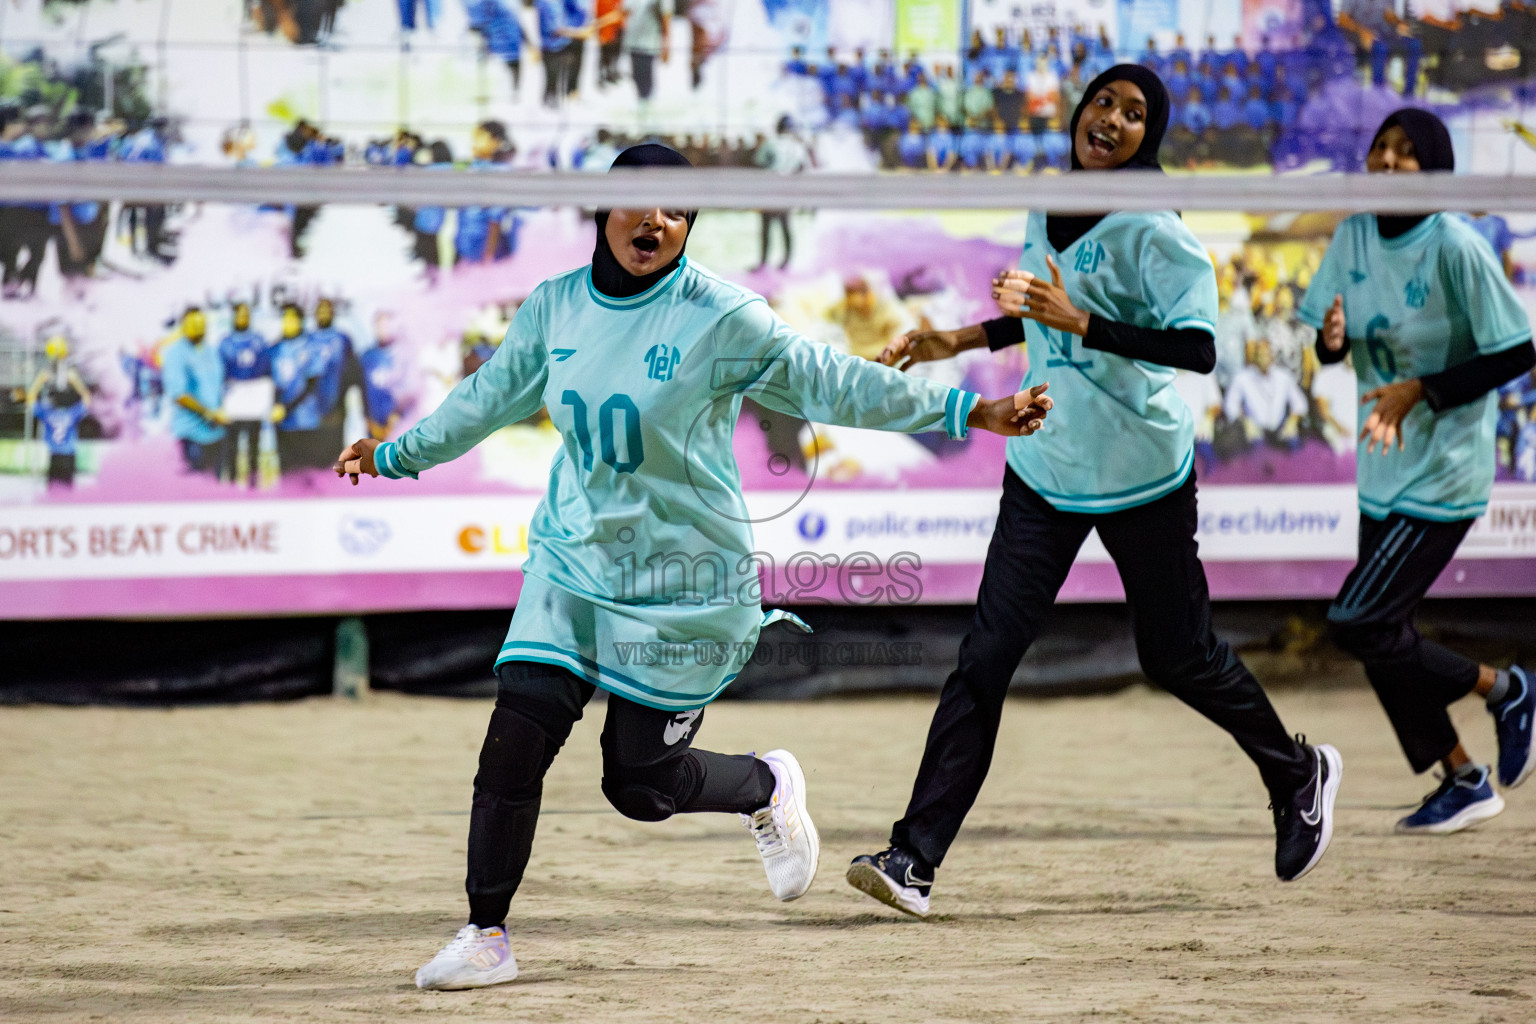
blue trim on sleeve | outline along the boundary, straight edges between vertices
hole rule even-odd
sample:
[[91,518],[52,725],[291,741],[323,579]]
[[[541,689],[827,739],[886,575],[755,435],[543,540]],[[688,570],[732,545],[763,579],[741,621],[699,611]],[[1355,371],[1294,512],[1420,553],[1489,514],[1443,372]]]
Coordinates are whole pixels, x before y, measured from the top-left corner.
[[404,478],[419,479],[419,474],[404,469],[400,464],[398,454],[396,442],[385,442],[376,449],[374,455],[375,465],[381,475],[390,479],[400,479]]
[[968,418],[972,410],[980,400],[980,395],[953,387],[946,401],[945,423],[947,435],[954,440],[965,440],[968,436]]
[[1215,335],[1216,327],[1209,321],[1199,317],[1184,317],[1165,326],[1164,330],[1179,330],[1189,328],[1199,328]]

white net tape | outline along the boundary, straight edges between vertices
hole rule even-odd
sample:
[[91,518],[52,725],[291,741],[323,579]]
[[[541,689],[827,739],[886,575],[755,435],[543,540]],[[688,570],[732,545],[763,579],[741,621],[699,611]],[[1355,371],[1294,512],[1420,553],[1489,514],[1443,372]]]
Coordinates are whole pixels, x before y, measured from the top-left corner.
[[1041,208],[1063,211],[1178,209],[1262,212],[1315,210],[1424,212],[1436,210],[1536,212],[1536,177],[1428,174],[1212,175],[1088,174],[1030,176],[813,174],[786,176],[739,169],[654,170],[606,174],[571,172],[446,174],[426,169],[246,168],[35,162],[9,162],[0,176],[0,202],[112,199],[144,203],[201,201],[281,204],[380,203],[413,206],[459,206],[480,205],[613,207],[646,203],[704,209],[772,209],[806,207],[837,209],[1000,209]]

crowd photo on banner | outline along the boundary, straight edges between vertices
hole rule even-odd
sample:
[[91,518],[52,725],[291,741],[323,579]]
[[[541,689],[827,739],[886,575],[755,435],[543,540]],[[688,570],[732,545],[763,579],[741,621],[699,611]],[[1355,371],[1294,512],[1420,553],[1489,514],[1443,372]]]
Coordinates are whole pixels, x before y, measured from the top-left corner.
[[[1464,172],[1536,173],[1536,12],[1512,0],[1491,11],[1452,3],[1262,0],[1222,5],[940,3],[933,18],[898,0],[207,0],[13,0],[0,19],[0,162],[425,169],[462,176],[606,170],[619,152],[642,141],[668,144],[695,166],[749,168],[776,179],[827,172],[1009,176],[1026,210],[1033,178],[1071,169],[1067,122],[1092,78],[1119,62],[1154,71],[1170,94],[1161,164],[1174,173],[1360,171],[1376,126],[1402,105],[1434,110],[1448,125]],[[398,437],[492,355],[535,284],[591,254],[592,224],[576,209],[98,201],[0,204],[0,503],[9,505],[298,498],[316,492],[344,439]],[[1194,412],[1197,468],[1207,486],[1351,484],[1360,419],[1351,361],[1320,364],[1297,309],[1341,217],[1327,212],[1256,216],[1239,212],[1184,217],[1214,264],[1219,292],[1214,373],[1180,372],[1173,386]],[[717,272],[766,296],[777,313],[812,340],[871,361],[905,331],[956,329],[991,306],[990,280],[1017,262],[1023,214],[769,209],[712,214],[689,244]],[[842,426],[815,427],[749,404],[737,437],[745,487],[764,491],[824,484],[888,495],[995,487],[997,448],[988,437],[887,436]],[[498,433],[500,447],[421,484],[425,493],[540,492],[556,437],[543,411]],[[1499,486],[1536,482],[1536,377],[1526,373],[1498,391],[1496,435]],[[1536,216],[1469,210],[1458,215],[1487,242],[1523,302],[1536,295]],[[1025,368],[1019,349],[923,366],[913,372],[984,393]]]

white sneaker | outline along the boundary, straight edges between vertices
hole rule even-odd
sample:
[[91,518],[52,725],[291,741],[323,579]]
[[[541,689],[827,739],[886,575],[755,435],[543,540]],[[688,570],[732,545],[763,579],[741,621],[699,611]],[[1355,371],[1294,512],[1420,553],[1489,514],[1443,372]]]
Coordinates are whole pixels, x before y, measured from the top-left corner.
[[754,836],[772,892],[781,901],[791,901],[806,894],[815,877],[819,861],[819,837],[805,806],[805,778],[797,759],[786,750],[778,749],[761,756],[774,773],[776,785],[769,805],[751,814],[741,816],[744,824]]
[[517,977],[517,967],[505,929],[499,926],[482,929],[467,923],[435,957],[416,972],[415,981],[418,988],[446,990],[478,988],[509,982]]

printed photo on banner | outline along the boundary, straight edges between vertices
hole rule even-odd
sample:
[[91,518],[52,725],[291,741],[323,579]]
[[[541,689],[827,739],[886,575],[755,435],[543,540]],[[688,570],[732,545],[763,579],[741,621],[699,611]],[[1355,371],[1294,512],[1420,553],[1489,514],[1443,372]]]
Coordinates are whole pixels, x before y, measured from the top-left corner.
[[[1356,169],[1369,134],[1387,112],[1409,101],[1440,110],[1470,171],[1536,171],[1536,136],[1521,99],[1536,71],[1528,54],[1530,10],[1508,3],[1497,20],[1470,9],[1267,0],[1211,6],[1076,0],[1039,4],[944,0],[259,0],[7,0],[0,26],[0,162],[413,168],[481,175],[605,169],[623,147],[646,138],[670,143],[698,166],[732,166],[787,177],[828,170],[1033,175],[1068,167],[1065,122],[1092,76],[1116,61],[1141,61],[1165,79],[1175,102],[1161,160],[1175,171]],[[0,509],[49,516],[0,546],[0,579],[15,579],[64,527],[89,552],[90,510],[168,503],[198,512],[156,522],[246,530],[273,521],[274,553],[212,546],[218,557],[290,559],[293,573],[472,574],[459,593],[502,604],[519,554],[516,520],[479,507],[459,511],[428,562],[392,561],[414,521],[371,511],[316,528],[317,548],[296,548],[298,510],[335,495],[331,463],[350,440],[398,437],[490,358],[537,282],[591,259],[591,217],[575,209],[96,201],[0,205]],[[1284,566],[1350,535],[1360,410],[1351,363],[1320,365],[1296,309],[1339,219],[1324,213],[1259,216],[1239,212],[1185,217],[1212,259],[1220,297],[1214,374],[1180,374],[1175,386],[1195,418],[1195,456],[1212,558]],[[703,211],[688,254],[763,296],[801,334],[866,360],[907,330],[954,328],[995,316],[989,281],[1018,262],[1026,217],[1016,212]],[[749,401],[736,428],[736,456],[749,502],[780,516],[760,533],[782,555],[822,543],[895,542],[866,523],[930,522],[912,507],[954,493],[993,494],[1003,466],[1002,440],[979,432],[962,441],[818,426]],[[412,485],[411,495],[442,501],[537,500],[562,441],[542,410]],[[1475,557],[1532,558],[1528,488],[1536,485],[1536,380],[1527,374],[1500,389],[1495,410],[1497,485],[1489,516],[1468,544]],[[1474,210],[1464,217],[1487,242],[1529,308],[1536,283],[1536,216]],[[901,546],[949,573],[923,599],[974,594],[985,537],[933,527]],[[946,384],[991,394],[1015,387],[1026,367],[1021,347],[916,367]],[[1220,596],[1264,596],[1277,573],[1212,577]],[[670,360],[660,349],[634,372],[665,375]],[[1112,582],[1072,593],[1113,598]],[[66,580],[79,560],[47,562]],[[793,524],[820,523],[814,539]]]

